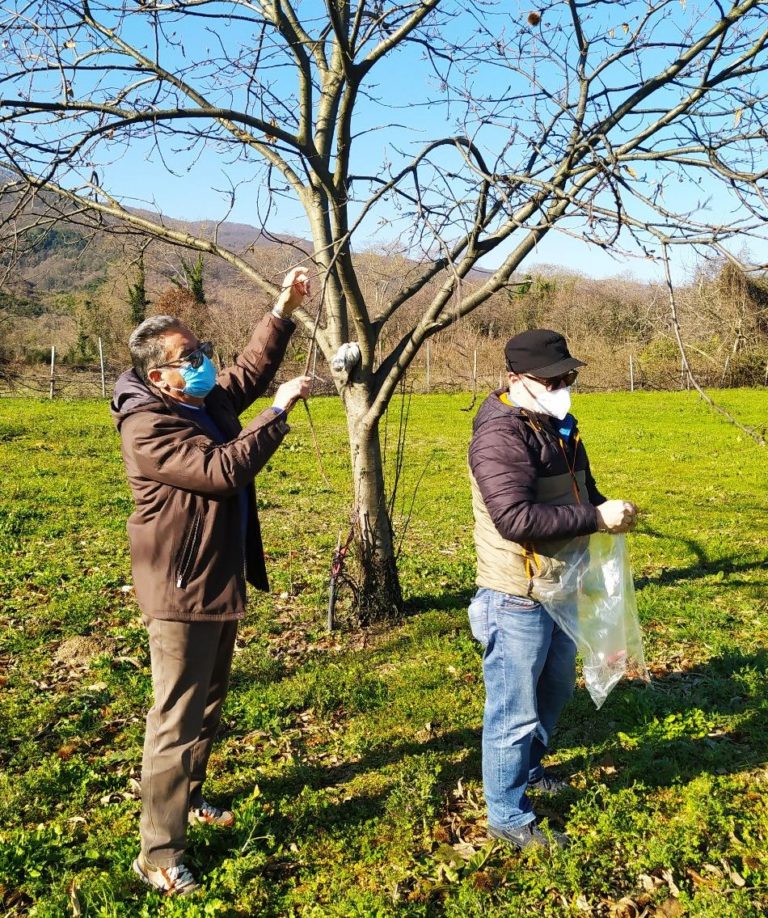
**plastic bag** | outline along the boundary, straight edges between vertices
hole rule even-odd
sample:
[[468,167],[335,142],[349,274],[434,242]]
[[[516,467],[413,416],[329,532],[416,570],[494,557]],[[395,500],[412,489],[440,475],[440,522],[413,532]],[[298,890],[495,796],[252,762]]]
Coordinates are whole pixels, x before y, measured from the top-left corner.
[[623,676],[651,681],[645,664],[631,569],[624,536],[598,533],[588,537],[582,537],[568,541],[554,553],[551,559],[555,576],[553,582],[536,582],[536,594],[553,619],[575,642],[583,660],[583,673],[587,688],[597,708],[601,707],[610,692]]

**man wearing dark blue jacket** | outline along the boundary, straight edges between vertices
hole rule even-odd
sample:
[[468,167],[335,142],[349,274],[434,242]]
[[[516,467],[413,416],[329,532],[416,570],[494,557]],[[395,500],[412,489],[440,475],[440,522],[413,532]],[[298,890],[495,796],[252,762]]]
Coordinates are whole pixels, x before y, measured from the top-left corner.
[[[575,419],[570,413],[570,389],[583,362],[572,357],[562,334],[537,328],[510,338],[505,347],[508,389],[490,393],[475,418],[469,456],[477,557],[477,591],[468,611],[473,634],[484,646],[483,670],[486,693],[483,727],[483,779],[488,815],[488,834],[520,848],[550,844],[538,826],[527,792],[529,787],[552,793],[564,786],[543,769],[542,759],[562,709],[575,686],[575,645],[553,620],[539,600],[539,588],[557,579],[560,549],[570,539],[600,531],[622,533],[633,527],[637,510],[630,502],[605,499],[597,488]],[[565,836],[554,834],[555,842],[565,844]]]

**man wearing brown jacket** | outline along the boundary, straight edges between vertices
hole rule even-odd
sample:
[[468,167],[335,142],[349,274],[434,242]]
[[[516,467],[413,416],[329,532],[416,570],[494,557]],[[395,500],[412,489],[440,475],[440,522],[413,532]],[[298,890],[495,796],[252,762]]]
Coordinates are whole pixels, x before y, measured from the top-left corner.
[[290,431],[285,418],[295,403],[309,394],[309,379],[303,376],[279,386],[273,402],[243,429],[237,417],[265,392],[279,367],[294,326],[289,318],[308,292],[309,282],[303,268],[289,272],[276,305],[263,319],[234,365],[216,373],[210,343],[201,343],[190,329],[171,316],[152,316],[133,331],[129,343],[134,366],[117,380],[111,411],[121,436],[123,457],[136,508],[128,522],[135,592],[149,636],[154,703],[147,717],[142,774],[141,851],[132,868],[144,882],[168,894],[189,893],[198,886],[184,861],[187,823],[199,822],[231,827],[234,815],[205,801],[202,791],[208,760],[227,690],[238,620],[244,617],[247,581],[260,590],[268,587],[253,481]]
[[[574,690],[576,646],[554,621],[540,600],[540,591],[554,579],[567,540],[599,531],[622,533],[633,527],[637,510],[631,502],[605,499],[596,486],[574,417],[570,413],[570,387],[583,363],[570,355],[564,336],[548,329],[534,329],[512,337],[505,346],[508,389],[490,393],[475,418],[469,456],[477,557],[477,592],[469,608],[470,629],[484,647],[483,671],[486,694],[483,724],[482,763],[489,835],[520,848],[546,847],[551,843],[538,826],[527,791],[555,792],[565,786],[543,768],[542,760],[559,715]],[[565,844],[565,836],[553,836],[557,844]]]

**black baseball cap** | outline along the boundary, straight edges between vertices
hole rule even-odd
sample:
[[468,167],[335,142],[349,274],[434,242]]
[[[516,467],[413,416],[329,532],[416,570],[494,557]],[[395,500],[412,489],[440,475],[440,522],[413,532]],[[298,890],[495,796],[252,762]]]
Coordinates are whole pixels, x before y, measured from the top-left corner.
[[547,329],[532,329],[514,336],[507,341],[504,349],[507,367],[509,371],[520,374],[529,374],[545,378],[553,378],[586,365],[583,361],[574,358],[570,353],[565,339],[560,333]]

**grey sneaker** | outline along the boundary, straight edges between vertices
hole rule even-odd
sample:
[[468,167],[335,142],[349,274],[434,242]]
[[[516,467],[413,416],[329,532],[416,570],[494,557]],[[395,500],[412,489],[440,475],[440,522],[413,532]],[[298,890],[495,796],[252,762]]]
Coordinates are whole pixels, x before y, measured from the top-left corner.
[[544,771],[542,777],[536,781],[529,783],[528,787],[531,791],[555,795],[571,787],[567,782],[554,777],[551,773]]
[[147,862],[142,853],[133,862],[132,868],[139,878],[146,884],[168,896],[177,895],[187,895],[200,887],[193,875],[183,863],[170,867],[156,867]]
[[522,850],[537,848],[550,849],[554,847],[565,848],[568,843],[568,835],[551,831],[546,835],[541,831],[536,822],[533,821],[519,828],[504,828],[488,825],[488,836],[511,844]]
[[235,819],[234,815],[231,811],[219,808],[203,799],[198,806],[191,807],[188,814],[188,820],[189,824],[207,824],[227,828],[231,827],[235,824]]

